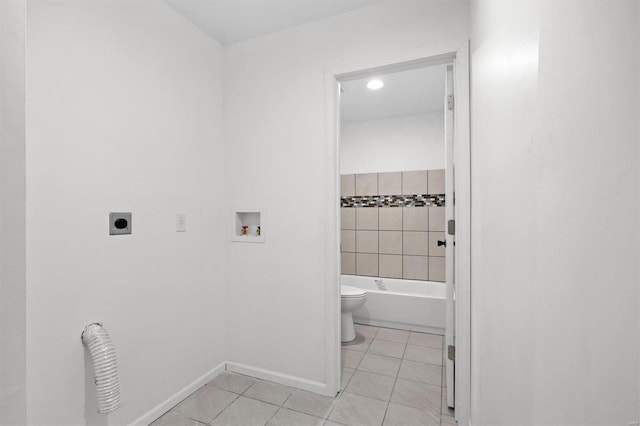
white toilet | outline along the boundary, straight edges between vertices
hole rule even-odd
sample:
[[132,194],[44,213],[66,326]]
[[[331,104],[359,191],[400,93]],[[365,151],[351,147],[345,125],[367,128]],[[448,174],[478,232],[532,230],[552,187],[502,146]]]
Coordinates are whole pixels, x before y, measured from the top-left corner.
[[343,285],[341,285],[341,342],[350,342],[356,338],[355,330],[353,320],[352,312],[360,307],[365,303],[367,296],[367,292],[359,288]]

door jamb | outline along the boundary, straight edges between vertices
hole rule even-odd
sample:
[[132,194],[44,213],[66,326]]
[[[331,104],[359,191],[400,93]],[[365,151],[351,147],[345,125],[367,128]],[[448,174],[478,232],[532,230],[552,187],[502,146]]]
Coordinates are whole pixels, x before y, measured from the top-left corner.
[[[454,151],[456,160],[456,203],[460,208],[456,210],[456,278],[456,300],[463,309],[456,309],[456,321],[463,321],[462,332],[466,331],[465,335],[456,337],[456,345],[460,344],[456,351],[456,417],[460,425],[468,425],[471,419],[470,330],[471,307],[470,300],[470,241],[471,205],[469,113],[469,46],[467,40],[461,47],[437,51],[421,49],[385,58],[374,63],[328,67],[325,71],[325,187],[324,195],[325,215],[325,299],[327,308],[325,321],[326,339],[325,343],[326,395],[336,395],[340,390],[341,375],[340,312],[340,207],[338,201],[340,192],[339,163],[339,82],[375,75],[379,73],[404,70],[432,65],[454,63],[455,109]],[[460,240],[463,231],[466,236]],[[458,281],[462,278],[459,289]]]

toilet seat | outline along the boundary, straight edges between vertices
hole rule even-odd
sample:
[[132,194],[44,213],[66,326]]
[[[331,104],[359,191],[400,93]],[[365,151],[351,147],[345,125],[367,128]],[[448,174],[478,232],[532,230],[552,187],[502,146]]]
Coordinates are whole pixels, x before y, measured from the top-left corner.
[[345,285],[341,285],[341,297],[349,297],[347,298],[356,297],[362,297],[367,295],[367,292],[365,290],[355,287]]

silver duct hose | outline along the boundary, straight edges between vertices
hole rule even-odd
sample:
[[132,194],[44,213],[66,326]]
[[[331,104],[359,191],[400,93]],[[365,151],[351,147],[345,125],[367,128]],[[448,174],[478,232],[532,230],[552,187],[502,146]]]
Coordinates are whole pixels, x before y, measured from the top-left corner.
[[107,414],[114,411],[120,407],[121,401],[119,381],[116,360],[115,350],[111,340],[106,330],[98,323],[86,325],[81,337],[83,344],[87,346],[94,365],[94,380],[97,388],[98,408],[99,414]]

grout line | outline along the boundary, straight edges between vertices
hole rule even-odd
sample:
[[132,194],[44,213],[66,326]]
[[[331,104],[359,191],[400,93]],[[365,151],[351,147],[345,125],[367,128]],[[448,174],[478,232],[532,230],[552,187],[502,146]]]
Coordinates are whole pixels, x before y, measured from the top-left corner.
[[239,397],[240,399],[241,394],[237,394],[233,392],[227,391],[237,396],[229,403],[229,404],[225,406],[223,410],[222,410],[210,421],[206,424],[211,424],[214,420],[224,413]]
[[[269,423],[275,416],[280,410],[282,407],[282,405],[280,405],[271,417],[265,422],[265,426],[269,424]],[[265,401],[260,401],[263,402]],[[270,404],[273,405],[275,404]]]
[[402,364],[402,362],[404,358],[404,353],[406,350],[406,343],[405,345],[405,349],[403,352],[402,358],[400,360],[400,364],[394,380],[394,385],[393,383],[391,394],[387,403],[387,404],[383,418],[383,420],[382,424],[384,424],[388,411],[396,386],[398,379],[399,374]]

